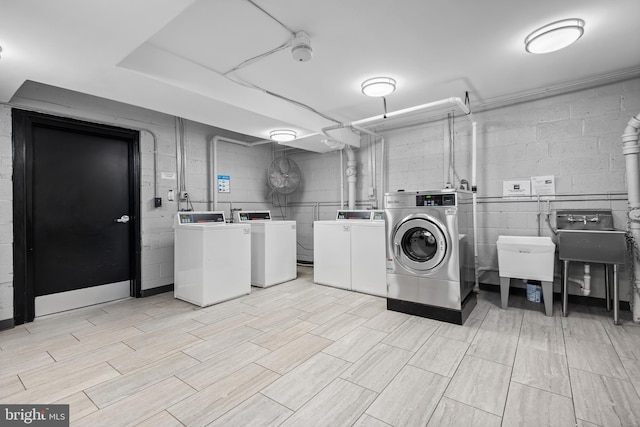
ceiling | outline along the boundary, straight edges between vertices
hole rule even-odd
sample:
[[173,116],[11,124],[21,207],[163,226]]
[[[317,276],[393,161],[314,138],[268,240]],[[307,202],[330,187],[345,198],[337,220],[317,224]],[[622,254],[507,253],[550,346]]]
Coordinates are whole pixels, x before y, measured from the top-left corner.
[[[473,108],[584,85],[640,75],[639,0],[548,0],[526,1],[500,0],[214,0],[0,0],[0,102],[9,103],[26,80],[42,83],[142,107],[259,138],[268,138],[270,129],[286,128],[295,130],[301,138],[294,145],[321,152],[330,150],[320,144],[322,128],[383,114],[382,100],[362,95],[359,84],[369,77],[388,76],[397,79],[397,90],[386,98],[389,112],[446,98],[469,96]],[[577,17],[586,21],[584,37],[567,49],[543,55],[526,54],[522,41],[533,30],[554,20]],[[293,33],[303,30],[309,35],[314,59],[302,63],[293,61],[289,48],[275,49],[291,40]],[[273,53],[247,63],[232,73],[225,73],[252,58],[276,49]]]

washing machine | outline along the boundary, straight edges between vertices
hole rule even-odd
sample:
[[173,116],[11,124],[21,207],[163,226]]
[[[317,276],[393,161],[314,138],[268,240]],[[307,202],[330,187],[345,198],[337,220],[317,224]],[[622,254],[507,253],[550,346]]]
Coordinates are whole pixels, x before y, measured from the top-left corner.
[[459,324],[463,324],[476,304],[476,294],[472,292],[474,284],[472,200],[471,192],[452,189],[411,192],[385,193],[386,237],[386,253],[387,309]]
[[178,212],[174,224],[175,231],[174,260],[175,269],[174,286],[174,297],[202,307],[228,300],[251,293],[251,227],[246,224],[236,224],[226,223],[224,212]]
[[235,211],[234,216],[234,223],[247,224],[251,226],[251,285],[258,287],[266,287],[282,283],[297,278],[297,254],[296,221],[272,221],[271,213],[267,210],[262,211]]
[[386,296],[385,239],[384,211],[378,210],[338,210],[334,221],[314,221],[314,282],[317,283],[379,296]]

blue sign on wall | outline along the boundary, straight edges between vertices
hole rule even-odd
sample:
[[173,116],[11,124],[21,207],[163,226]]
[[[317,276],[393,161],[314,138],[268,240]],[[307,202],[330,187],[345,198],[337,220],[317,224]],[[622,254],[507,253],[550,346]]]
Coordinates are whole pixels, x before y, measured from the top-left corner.
[[223,193],[230,193],[230,176],[226,175],[218,175],[217,180],[218,178],[218,192]]

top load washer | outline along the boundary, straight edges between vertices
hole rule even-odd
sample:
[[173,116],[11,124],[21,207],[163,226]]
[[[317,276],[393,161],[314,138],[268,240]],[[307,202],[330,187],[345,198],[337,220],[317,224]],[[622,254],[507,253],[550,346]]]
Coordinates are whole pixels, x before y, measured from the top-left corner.
[[241,224],[251,224],[251,285],[258,287],[267,287],[297,278],[297,250],[296,221],[272,221],[271,213],[267,210],[260,211],[236,211],[234,215],[234,221]]
[[179,212],[176,216],[174,225],[175,231],[174,259],[175,264],[174,297],[203,307],[224,301],[250,293],[251,285],[250,271],[251,267],[251,230],[247,224],[226,224],[223,212]]
[[476,303],[476,296],[472,291],[474,284],[473,249],[473,226],[471,204],[472,192],[454,189],[411,192],[385,193],[387,278],[388,293],[387,302],[388,309],[460,324],[464,322]]
[[314,282],[379,296],[386,296],[384,212],[380,210],[338,210],[336,216],[336,220],[314,222]]

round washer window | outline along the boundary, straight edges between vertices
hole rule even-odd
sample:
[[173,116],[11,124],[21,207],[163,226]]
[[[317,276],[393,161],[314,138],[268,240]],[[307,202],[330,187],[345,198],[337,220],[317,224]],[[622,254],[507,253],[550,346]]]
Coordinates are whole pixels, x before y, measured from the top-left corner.
[[415,227],[404,233],[402,240],[402,247],[407,257],[416,262],[425,262],[431,260],[436,255],[438,248],[438,243],[436,237],[427,229],[420,227]]

